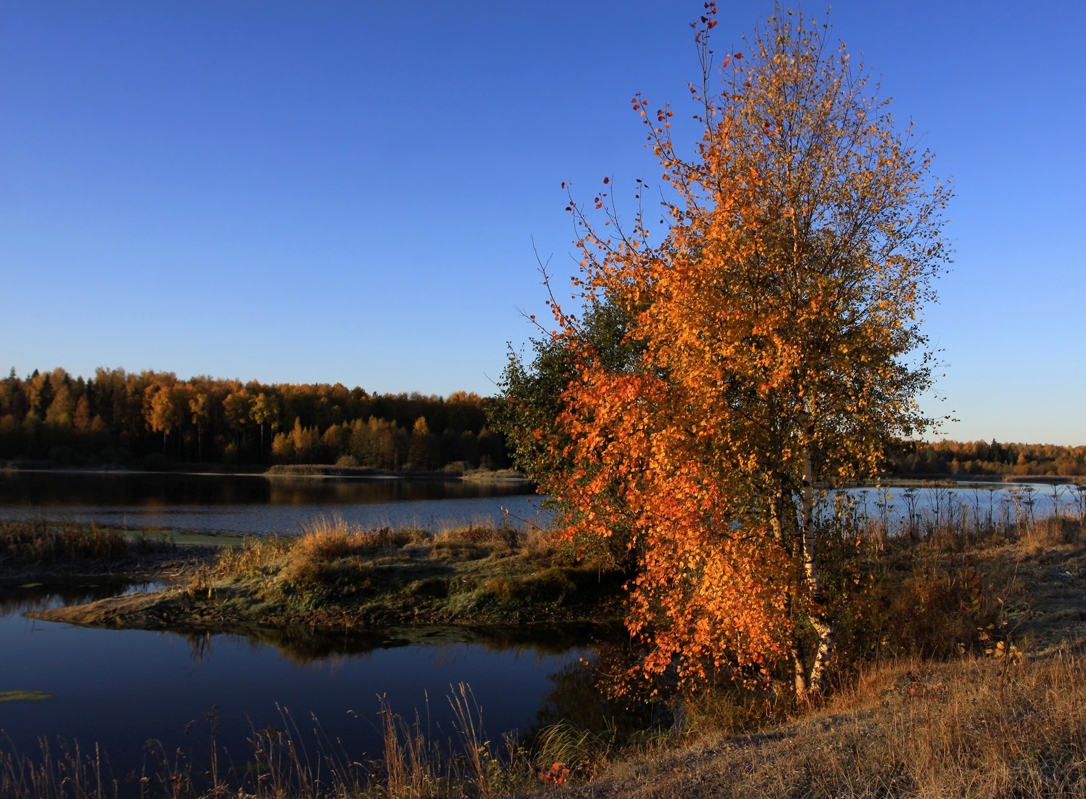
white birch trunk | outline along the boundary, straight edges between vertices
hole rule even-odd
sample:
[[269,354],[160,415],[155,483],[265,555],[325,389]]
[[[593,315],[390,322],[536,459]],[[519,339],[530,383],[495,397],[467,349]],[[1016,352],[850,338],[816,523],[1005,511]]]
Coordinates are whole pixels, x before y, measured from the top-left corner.
[[[803,693],[797,678],[797,695],[804,697],[807,691],[820,692],[823,688],[827,667],[833,651],[834,626],[825,611],[817,561],[815,526],[813,517],[814,505],[813,464],[810,449],[804,453],[801,501],[801,533],[803,566],[811,608],[809,620],[817,635],[816,651],[809,672],[806,676]],[[797,664],[797,669],[802,668],[802,664]]]

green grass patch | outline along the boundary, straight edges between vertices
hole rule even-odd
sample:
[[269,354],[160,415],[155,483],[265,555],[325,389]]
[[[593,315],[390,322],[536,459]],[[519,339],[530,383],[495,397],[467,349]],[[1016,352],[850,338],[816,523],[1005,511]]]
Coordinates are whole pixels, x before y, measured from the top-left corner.
[[7,691],[0,691],[0,702],[19,701],[33,701],[31,702],[50,700],[55,698],[54,696],[40,691],[13,690]]

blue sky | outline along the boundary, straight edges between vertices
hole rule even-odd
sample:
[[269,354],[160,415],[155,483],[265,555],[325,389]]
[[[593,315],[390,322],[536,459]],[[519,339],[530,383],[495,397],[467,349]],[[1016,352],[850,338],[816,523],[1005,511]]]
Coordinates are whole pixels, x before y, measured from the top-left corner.
[[[659,176],[629,100],[637,90],[682,112],[697,66],[690,27],[700,2],[415,3],[133,2],[0,2],[0,368],[21,373],[61,366],[78,375],[106,365],[277,382],[340,382],[378,391],[494,393],[509,341],[519,348],[532,331],[520,315],[543,310],[532,242],[560,275],[571,272],[571,234],[561,181],[587,200],[604,174],[614,178],[617,198],[632,197],[633,179]],[[1083,160],[1086,4],[1075,1],[1026,3],[839,0],[831,10],[834,33],[875,72],[901,121],[913,119],[936,155],[935,174],[953,177],[956,193],[946,230],[956,254],[925,324],[946,365],[929,408],[961,419],[944,430],[949,438],[1086,444],[1086,345]],[[771,2],[722,2],[715,42],[724,50],[771,11]]]

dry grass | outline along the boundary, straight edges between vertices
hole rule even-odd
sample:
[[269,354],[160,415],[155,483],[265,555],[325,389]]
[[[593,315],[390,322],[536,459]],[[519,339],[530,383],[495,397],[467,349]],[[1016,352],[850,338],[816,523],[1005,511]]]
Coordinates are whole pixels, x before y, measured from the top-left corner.
[[285,581],[296,588],[319,585],[334,577],[337,568],[342,569],[345,561],[359,567],[362,558],[416,544],[429,543],[433,534],[417,530],[393,530],[387,527],[376,530],[367,530],[339,519],[322,517],[305,524],[300,536],[248,536],[241,547],[226,548],[219,554],[214,574],[220,578],[256,579],[271,574],[280,574]]
[[1082,541],[1083,524],[1080,520],[1063,516],[1059,517],[1048,517],[1029,527],[1023,535],[1023,540],[1032,550],[1036,551],[1055,546],[1078,543]]
[[595,565],[579,563],[561,553],[539,532],[528,533],[511,527],[477,523],[432,532],[414,529],[365,530],[334,519],[319,519],[307,525],[300,536],[250,538],[240,547],[221,551],[214,570],[215,595],[253,598],[249,606],[266,613],[273,604],[278,618],[304,613],[306,623],[320,625],[326,616],[342,629],[343,623],[376,624],[520,623],[524,621],[601,620],[601,606],[616,615],[621,575],[609,574]]
[[16,755],[0,746],[0,797],[7,799],[105,799],[117,796],[117,783],[112,778],[102,754],[96,746],[92,755],[82,752],[78,744],[69,745],[61,744],[58,752],[54,752],[43,738],[38,758]]
[[303,525],[302,535],[296,540],[303,554],[321,557],[340,557],[364,554],[378,550],[392,548],[401,548],[409,545],[429,542],[434,536],[427,531],[408,528],[394,529],[386,527],[375,530],[363,528],[356,524],[350,524],[337,517],[319,517]]
[[119,561],[129,557],[129,550],[123,532],[101,528],[95,524],[59,523],[32,520],[13,520],[0,522],[0,563],[19,564],[59,564],[86,561]]
[[853,687],[839,693],[826,707],[789,724],[745,736],[706,736],[693,746],[651,759],[633,760],[615,766],[596,783],[573,792],[575,796],[610,797],[845,797],[1013,797],[1086,796],[1086,664],[1081,657],[1064,656],[1023,663],[973,658],[941,666],[913,659],[883,664],[864,673]]

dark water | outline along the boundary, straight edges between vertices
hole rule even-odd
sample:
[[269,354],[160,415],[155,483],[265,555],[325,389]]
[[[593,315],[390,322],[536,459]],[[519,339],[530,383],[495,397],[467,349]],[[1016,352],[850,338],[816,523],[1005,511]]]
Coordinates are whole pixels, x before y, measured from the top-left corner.
[[[565,715],[561,687],[593,652],[591,636],[578,630],[398,631],[318,635],[308,631],[249,630],[246,634],[201,635],[84,628],[33,620],[22,615],[29,610],[85,602],[141,586],[81,585],[0,590],[0,691],[38,691],[54,699],[0,702],[0,746],[35,754],[40,739],[79,741],[84,751],[98,743],[108,755],[113,774],[119,778],[156,764],[144,751],[147,740],[161,741],[160,751],[190,750],[198,761],[208,743],[209,713],[216,712],[217,744],[240,764],[249,759],[252,730],[295,725],[303,743],[314,747],[314,717],[329,740],[340,740],[352,759],[381,757],[380,696],[393,711],[413,720],[416,711],[435,739],[456,738],[448,696],[452,686],[469,685],[491,742],[500,742],[504,733]],[[523,495],[521,486],[465,482],[375,481],[162,474],[22,473],[0,473],[0,518],[36,517],[95,521],[138,529],[296,533],[308,519],[333,515],[364,526],[413,525],[437,528],[460,523],[507,520],[502,508],[512,508],[515,518],[539,518],[534,497]]]
[[526,494],[524,484],[383,479],[353,480],[298,477],[233,476],[190,474],[163,474],[24,472],[0,473],[0,518],[42,517],[47,519],[87,521],[133,529],[165,529],[204,532],[295,534],[307,522],[319,516],[337,516],[364,527],[411,526],[433,529],[467,523],[544,524],[548,515],[539,513],[537,497]]
[[217,743],[239,764],[249,759],[251,731],[273,726],[283,729],[292,718],[305,745],[313,746],[314,716],[329,739],[340,739],[352,758],[380,757],[379,696],[396,712],[413,720],[416,711],[436,739],[456,738],[449,702],[450,685],[469,684],[490,740],[498,742],[505,731],[526,731],[544,715],[562,714],[555,706],[561,680],[592,650],[588,635],[568,630],[529,635],[517,630],[479,633],[433,630],[420,640],[418,631],[375,633],[365,636],[278,636],[274,634],[193,636],[157,632],[91,629],[33,620],[21,614],[28,610],[84,601],[139,587],[100,586],[17,588],[0,594],[0,691],[40,691],[55,698],[38,701],[0,701],[0,728],[18,752],[37,753],[39,739],[79,741],[85,752],[95,742],[108,754],[113,774],[120,779],[156,762],[145,753],[145,742],[156,738],[167,752],[190,750],[198,763],[208,740],[208,714],[217,708]]
[[165,506],[176,505],[228,505],[369,504],[387,502],[495,497],[526,493],[523,485],[511,481],[479,482],[451,480],[360,479],[288,476],[105,472],[12,471],[0,473],[0,505],[86,506],[91,505]]

